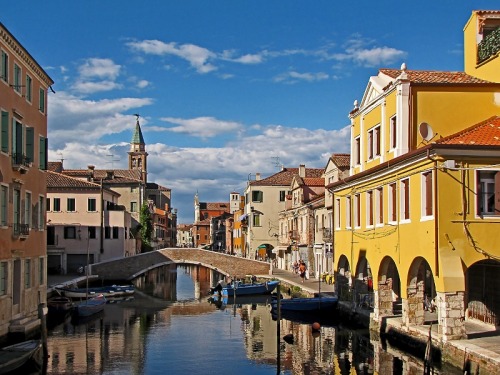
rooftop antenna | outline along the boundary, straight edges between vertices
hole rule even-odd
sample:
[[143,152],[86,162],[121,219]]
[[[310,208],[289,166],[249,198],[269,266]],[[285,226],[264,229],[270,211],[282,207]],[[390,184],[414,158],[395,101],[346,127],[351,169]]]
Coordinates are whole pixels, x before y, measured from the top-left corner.
[[135,117],[136,115],[136,120],[138,123],[140,116],[140,114],[136,114],[138,113],[134,114]]
[[120,161],[120,159],[113,159],[114,155],[115,154],[108,154],[105,156],[111,157],[111,160],[106,163],[111,163],[112,165],[112,169],[114,169],[114,162],[116,161]]
[[271,157],[274,161],[274,166],[279,169],[282,169],[283,167],[283,165],[280,160],[279,156],[274,156],[276,157]]
[[65,160],[63,156],[63,153],[62,152],[58,152],[57,155],[61,155],[61,156],[60,160],[62,164],[64,160]]

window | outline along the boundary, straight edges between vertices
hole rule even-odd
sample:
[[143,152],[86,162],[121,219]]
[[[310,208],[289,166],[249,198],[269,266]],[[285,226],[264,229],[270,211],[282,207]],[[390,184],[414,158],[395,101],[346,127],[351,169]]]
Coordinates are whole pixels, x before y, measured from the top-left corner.
[[51,208],[50,202],[50,198],[48,198],[47,197],[46,202],[47,211],[50,211],[50,206]]
[[5,227],[7,226],[7,217],[8,213],[7,209],[8,197],[8,187],[4,185],[0,185],[0,226]]
[[18,93],[21,93],[22,84],[21,83],[21,69],[18,65],[14,63],[14,69],[13,86],[14,90]]
[[397,118],[398,117],[394,116],[390,118],[390,147],[391,149],[395,149],[397,145]]
[[433,216],[433,188],[432,171],[429,171],[422,174],[422,216]]
[[26,100],[31,103],[32,101],[32,78],[28,75],[26,75]]
[[39,258],[39,284],[42,285],[45,283],[45,259],[43,258]]
[[401,181],[401,199],[400,203],[401,207],[401,218],[404,220],[409,220],[410,218],[409,193],[409,179],[405,179]]
[[346,226],[347,228],[351,228],[352,227],[351,210],[352,209],[351,204],[351,197],[346,197]]
[[366,194],[366,215],[367,213],[366,224],[368,226],[373,226],[374,224],[373,218],[374,214],[373,200],[373,191],[368,191]]
[[88,206],[87,211],[92,212],[96,212],[96,199],[94,198],[88,198]]
[[263,192],[261,191],[252,191],[252,202],[263,202]]
[[500,203],[497,203],[500,192],[500,171],[477,171],[477,215],[500,215]]
[[380,156],[380,126],[377,126],[372,129],[368,131],[368,159],[372,159],[377,156]]
[[130,212],[137,212],[137,202],[130,202],[131,206],[130,207]]
[[21,194],[20,190],[14,188],[13,193],[13,221],[15,230],[20,231],[21,217]]
[[111,235],[111,228],[108,226],[107,226],[103,229],[105,229],[105,237],[103,238],[107,239],[110,239]]
[[389,203],[389,221],[394,223],[397,219],[397,189],[396,183],[393,183],[389,185]]
[[48,169],[47,168],[48,142],[47,138],[40,136],[39,141],[39,169],[44,170]]
[[64,227],[64,239],[76,239],[76,227],[72,226],[68,226]]
[[354,208],[353,212],[354,216],[354,223],[355,227],[360,227],[361,218],[360,217],[360,212],[361,214],[360,207],[360,195],[358,194],[357,193],[354,197]]
[[262,226],[261,225],[260,220],[260,215],[258,214],[253,214],[253,226],[258,227]]
[[44,204],[45,198],[44,196],[40,196],[39,198],[38,211],[38,226],[39,230],[43,230],[44,229],[45,221],[45,217]]
[[1,78],[4,82],[8,83],[9,82],[8,77],[8,66],[9,64],[8,59],[8,55],[2,49],[1,54],[1,59],[0,63],[1,73]]
[[39,91],[39,111],[43,113],[45,113],[45,90],[42,88],[40,88]]
[[75,198],[67,198],[67,212],[74,212],[76,211],[75,202]]
[[286,199],[286,191],[283,191],[283,190],[279,192],[279,200],[280,202],[284,202]]
[[118,239],[119,237],[119,227],[113,227],[112,229],[113,239]]
[[381,187],[376,189],[376,203],[375,213],[376,219],[376,225],[380,225],[384,223],[384,216],[383,211],[384,213],[383,198],[383,188]]
[[29,259],[25,259],[25,289],[29,289],[31,286],[31,260]]
[[32,202],[31,193],[26,191],[25,196],[25,207],[24,220],[24,224],[27,224],[29,229],[32,227],[32,206],[31,208]]
[[1,152],[5,153],[9,153],[9,113],[7,112],[2,111],[1,114],[1,135],[0,133],[1,141],[1,149],[0,147]]
[[53,211],[56,212],[60,212],[60,198],[53,198]]
[[361,161],[361,149],[360,138],[359,136],[354,139],[354,164],[356,165],[360,165]]
[[341,203],[339,198],[337,198],[335,202],[335,227],[336,229],[340,229],[341,223],[340,216],[341,208],[340,210],[340,205]]
[[12,144],[12,156],[15,164],[23,164],[24,148],[24,131],[22,123],[13,118]]
[[26,151],[26,162],[31,164],[34,160],[34,128],[32,127],[26,127],[26,145],[25,143]]
[[7,292],[7,267],[8,263],[6,262],[0,262],[0,295],[5,295]]
[[89,239],[96,239],[96,228],[95,226],[91,226],[89,227],[88,228],[88,233]]

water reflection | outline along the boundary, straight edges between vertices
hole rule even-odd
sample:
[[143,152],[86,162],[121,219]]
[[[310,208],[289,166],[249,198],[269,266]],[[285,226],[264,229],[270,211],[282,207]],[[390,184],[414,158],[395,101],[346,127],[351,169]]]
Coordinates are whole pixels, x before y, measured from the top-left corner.
[[[96,374],[209,374],[213,373],[264,374],[294,374],[423,374],[422,361],[389,347],[371,338],[366,330],[352,330],[339,325],[336,319],[322,319],[320,332],[313,332],[310,320],[290,318],[281,320],[279,345],[276,337],[277,323],[270,312],[269,297],[228,299],[224,300],[209,299],[206,293],[219,277],[203,267],[168,267],[158,269],[136,280],[137,291],[134,298],[106,305],[104,314],[87,321],[74,321],[69,317],[50,328],[48,347],[50,356],[47,366],[47,373]],[[446,368],[439,372],[450,374],[461,372]],[[287,342],[282,338],[287,335],[293,340]]]

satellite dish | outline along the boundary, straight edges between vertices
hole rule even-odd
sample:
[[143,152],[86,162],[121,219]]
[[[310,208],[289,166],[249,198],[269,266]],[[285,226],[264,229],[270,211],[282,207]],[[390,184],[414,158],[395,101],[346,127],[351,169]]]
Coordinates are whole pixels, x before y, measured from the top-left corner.
[[424,140],[429,141],[434,137],[434,133],[431,126],[427,123],[426,122],[422,122],[419,126],[419,133]]

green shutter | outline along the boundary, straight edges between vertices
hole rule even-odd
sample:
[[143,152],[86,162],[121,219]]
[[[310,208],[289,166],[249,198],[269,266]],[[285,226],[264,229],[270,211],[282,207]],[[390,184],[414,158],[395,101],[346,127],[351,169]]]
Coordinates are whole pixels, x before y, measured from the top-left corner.
[[9,149],[9,116],[8,112],[6,112],[2,111],[1,116],[1,151],[5,153],[8,153]]
[[39,143],[39,168],[43,170],[46,170],[47,162],[47,149],[48,145],[47,138],[41,137],[40,136]]
[[31,164],[34,160],[34,128],[32,127],[26,127],[26,153],[27,161]]

